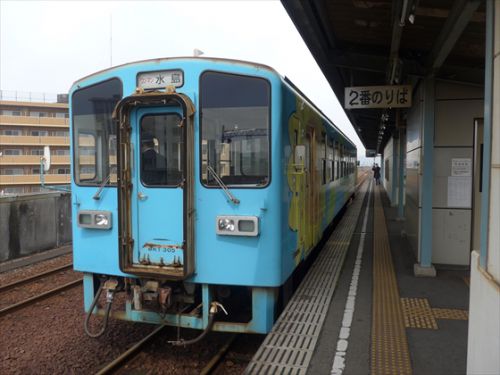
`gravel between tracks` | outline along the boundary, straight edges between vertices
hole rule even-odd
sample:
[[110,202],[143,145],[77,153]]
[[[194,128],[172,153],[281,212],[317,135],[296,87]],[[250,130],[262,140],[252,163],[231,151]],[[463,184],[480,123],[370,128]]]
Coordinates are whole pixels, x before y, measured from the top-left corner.
[[[200,342],[187,347],[173,347],[166,342],[176,338],[176,328],[168,327],[134,358],[116,373],[121,375],[130,374],[171,374],[176,375],[197,374],[201,371],[217,352],[228,340],[230,334],[215,332],[211,333]],[[247,365],[263,340],[264,335],[239,335],[218,367],[214,374],[225,375],[237,375],[242,374]],[[195,337],[200,332],[189,330],[182,330],[181,337],[186,339]]]
[[72,262],[72,254],[67,254],[62,256],[61,256],[40,262],[35,264],[14,269],[0,274],[0,285],[5,285],[34,275],[40,273],[68,264]]
[[150,325],[129,323],[111,320],[107,332],[101,337],[97,339],[92,339],[86,336],[83,329],[84,314],[83,310],[82,287],[76,287],[44,301],[0,318],[0,374],[87,374],[95,372],[112,359],[138,340],[148,334],[154,327]]
[[[91,374],[96,372],[153,330],[155,325],[117,321],[111,318],[106,332],[101,338],[93,339],[86,336],[83,329],[84,314],[83,309],[83,288],[79,286],[72,289],[0,318],[0,374]],[[118,373],[123,374],[197,374],[227,340],[227,334],[211,333],[198,344],[184,348],[171,346],[166,342],[176,338],[176,328],[168,327],[159,336]],[[239,335],[215,374],[241,374],[264,337],[260,335]],[[66,255],[29,266],[0,274],[0,284],[2,285],[69,263],[72,255]],[[68,278],[80,276],[71,270],[52,276],[51,281],[68,282]],[[181,336],[186,339],[196,336],[201,332],[190,330],[181,330]],[[38,286],[26,286],[32,293],[37,288],[52,289],[44,285],[43,278]],[[93,323],[101,324],[101,318],[93,318]],[[12,292],[2,294],[2,299],[7,295]]]

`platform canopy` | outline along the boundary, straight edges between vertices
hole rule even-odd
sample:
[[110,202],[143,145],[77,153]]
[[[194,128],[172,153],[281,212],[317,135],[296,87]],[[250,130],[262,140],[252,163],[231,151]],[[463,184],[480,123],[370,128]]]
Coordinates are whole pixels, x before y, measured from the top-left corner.
[[[354,86],[374,86],[411,84],[414,89],[423,77],[433,77],[437,79],[483,86],[484,78],[485,34],[485,2],[476,0],[280,0],[326,77],[342,105],[344,105],[344,88]],[[376,108],[345,110],[366,149],[382,151],[396,125],[396,110]]]

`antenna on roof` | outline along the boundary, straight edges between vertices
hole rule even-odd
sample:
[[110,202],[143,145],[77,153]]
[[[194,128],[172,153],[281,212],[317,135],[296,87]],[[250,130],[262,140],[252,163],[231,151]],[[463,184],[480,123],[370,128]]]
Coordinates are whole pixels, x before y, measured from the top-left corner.
[[204,54],[204,52],[196,48],[193,51],[193,55],[194,57],[198,57]]

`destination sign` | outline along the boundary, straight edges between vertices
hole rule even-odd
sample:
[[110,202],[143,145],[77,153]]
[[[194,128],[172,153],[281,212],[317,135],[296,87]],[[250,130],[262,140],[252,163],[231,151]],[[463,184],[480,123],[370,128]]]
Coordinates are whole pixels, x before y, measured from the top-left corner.
[[180,70],[168,70],[164,71],[160,71],[139,73],[137,77],[137,86],[144,89],[163,89],[169,86],[180,87],[183,85],[183,72]]
[[404,108],[411,107],[412,103],[412,89],[411,85],[401,85],[397,86],[390,85],[386,86],[345,87],[345,102],[344,107],[347,109],[382,108]]

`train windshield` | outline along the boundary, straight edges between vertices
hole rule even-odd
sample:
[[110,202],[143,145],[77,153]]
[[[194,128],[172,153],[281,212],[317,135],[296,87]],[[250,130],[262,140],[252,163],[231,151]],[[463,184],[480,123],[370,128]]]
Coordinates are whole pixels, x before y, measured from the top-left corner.
[[243,185],[260,186],[267,185],[270,178],[269,148],[270,122],[270,87],[268,81],[260,78],[212,72],[206,72],[201,77],[200,88],[201,110],[201,174],[202,182],[207,186],[219,186],[213,174],[208,172],[207,165],[211,166],[226,185]]
[[97,185],[108,179],[112,183],[116,182],[116,127],[112,120],[112,113],[115,106],[122,96],[122,85],[120,80],[112,79],[107,81],[75,91],[72,97],[72,114],[74,161],[74,175],[76,183],[82,185]]

